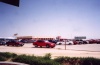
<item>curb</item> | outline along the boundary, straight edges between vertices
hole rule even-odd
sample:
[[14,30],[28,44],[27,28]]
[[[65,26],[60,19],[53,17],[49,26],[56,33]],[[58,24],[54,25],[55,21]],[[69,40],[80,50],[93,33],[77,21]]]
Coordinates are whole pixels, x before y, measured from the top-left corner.
[[0,65],[30,65],[28,64],[21,63],[15,62],[10,62],[4,61],[0,61]]

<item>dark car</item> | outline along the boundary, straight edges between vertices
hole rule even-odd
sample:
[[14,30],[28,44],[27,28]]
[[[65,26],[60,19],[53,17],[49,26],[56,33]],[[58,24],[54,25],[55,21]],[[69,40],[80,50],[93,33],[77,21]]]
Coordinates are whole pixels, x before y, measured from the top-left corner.
[[100,39],[95,40],[97,41],[97,44],[100,44]]
[[57,40],[48,40],[49,42],[57,44],[56,43],[59,41]]
[[88,44],[88,41],[86,40],[73,40],[73,41],[75,45],[78,44]]
[[49,47],[54,48],[55,46],[55,44],[48,41],[40,40],[37,41],[32,44],[36,47],[41,46],[39,47],[44,47],[51,48]]
[[18,40],[10,40],[5,44],[8,46],[23,46],[25,44],[23,43]]
[[96,44],[94,43],[99,44],[100,44],[100,39],[92,39],[88,40],[89,42],[89,44]]
[[2,39],[4,38],[0,39],[0,45],[6,45],[6,39]]
[[20,42],[27,43],[32,43],[36,40],[28,39],[21,39]]

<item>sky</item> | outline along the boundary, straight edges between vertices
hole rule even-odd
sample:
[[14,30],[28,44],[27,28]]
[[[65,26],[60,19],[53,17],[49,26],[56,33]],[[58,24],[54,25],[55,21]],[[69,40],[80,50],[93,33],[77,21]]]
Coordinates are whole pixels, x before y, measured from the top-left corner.
[[7,4],[0,2],[0,37],[10,37],[14,35],[16,33],[18,33],[18,36],[26,36],[43,37],[54,37],[61,36],[63,38],[74,38],[76,36],[86,36],[87,38],[91,38],[91,39],[95,38],[99,38],[100,39],[100,5],[100,0],[20,0],[20,6],[18,7]]

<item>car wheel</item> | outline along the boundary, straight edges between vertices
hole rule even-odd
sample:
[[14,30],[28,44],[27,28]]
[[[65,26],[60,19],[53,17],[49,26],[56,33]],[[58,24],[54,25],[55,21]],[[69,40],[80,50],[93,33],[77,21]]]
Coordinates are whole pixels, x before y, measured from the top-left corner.
[[7,44],[2,44],[5,46]]
[[48,45],[46,45],[46,48],[50,48],[50,46]]
[[100,44],[100,43],[98,43],[96,44]]
[[50,48],[55,48],[53,47],[52,47]]
[[70,42],[69,45],[72,45]]
[[15,46],[20,46],[16,44]]
[[9,44],[6,45],[9,46]]
[[35,45],[35,47],[38,47],[38,45]]
[[14,45],[13,45],[11,46],[16,46]]
[[79,44],[82,44],[82,42],[79,42]]
[[41,46],[40,46],[41,48],[43,47]]
[[62,43],[59,43],[60,46]]
[[23,44],[19,45],[21,46],[25,45]]

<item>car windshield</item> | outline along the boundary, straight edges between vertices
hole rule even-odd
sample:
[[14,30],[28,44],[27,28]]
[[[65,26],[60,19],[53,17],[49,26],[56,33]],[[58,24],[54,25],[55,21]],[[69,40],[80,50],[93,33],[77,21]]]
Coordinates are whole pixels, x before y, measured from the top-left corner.
[[42,40],[37,40],[37,42],[45,42]]
[[50,42],[47,40],[45,40],[45,42]]

